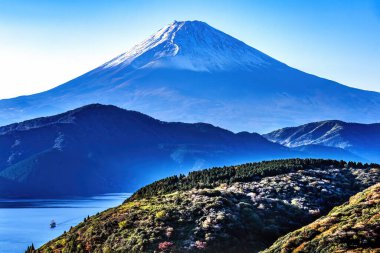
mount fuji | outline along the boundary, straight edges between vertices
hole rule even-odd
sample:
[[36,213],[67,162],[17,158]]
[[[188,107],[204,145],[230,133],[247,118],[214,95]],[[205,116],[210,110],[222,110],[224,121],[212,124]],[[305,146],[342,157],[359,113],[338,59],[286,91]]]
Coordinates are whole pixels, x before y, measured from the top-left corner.
[[131,49],[97,68],[81,76],[50,90],[37,94],[9,99],[0,100],[0,124],[6,124],[27,119],[54,114],[92,103],[112,104],[121,107],[142,112],[164,121],[205,122],[235,131],[247,130],[251,131],[266,132],[286,126],[328,119],[335,119],[368,123],[380,120],[380,94],[348,87],[335,82],[302,72],[276,60],[244,43],[200,21],[189,21],[179,22],[175,21]]

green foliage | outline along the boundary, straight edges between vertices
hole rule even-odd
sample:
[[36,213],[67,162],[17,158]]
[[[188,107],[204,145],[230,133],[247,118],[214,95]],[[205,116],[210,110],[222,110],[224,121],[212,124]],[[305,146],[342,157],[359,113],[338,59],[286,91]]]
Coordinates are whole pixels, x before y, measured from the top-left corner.
[[178,176],[172,176],[155,182],[140,189],[134,194],[131,196],[130,200],[134,200],[178,191],[189,190],[193,188],[213,188],[224,183],[228,184],[236,182],[242,182],[257,181],[264,177],[277,175],[292,172],[314,168],[320,168],[337,167],[335,168],[352,167],[358,168],[367,167],[379,167],[379,165],[373,164],[366,164],[351,162],[347,163],[343,161],[316,159],[285,159],[283,160],[266,161],[255,163],[249,163],[237,166],[216,167],[199,171],[191,172],[186,176],[182,175]]
[[[280,237],[311,222],[331,210],[333,206],[347,201],[349,197],[368,186],[380,181],[378,165],[359,164],[340,161],[309,159],[289,159],[209,169],[190,173],[186,176],[182,175],[170,177],[156,182],[141,189],[121,205],[88,218],[61,236],[41,247],[40,252],[66,252],[75,253],[126,252],[131,253],[154,252],[208,252],[257,252],[270,246]],[[311,237],[320,233],[314,227],[304,236]],[[356,233],[355,238],[361,239],[361,233]]]
[[25,252],[26,253],[36,253],[35,248],[33,243],[31,246],[28,246]]
[[155,216],[157,219],[160,219],[166,216],[166,211],[164,210],[160,210],[162,211],[157,212]]
[[380,245],[380,183],[361,192],[350,198],[350,201],[340,206],[334,208],[327,216],[323,217],[304,227],[288,234],[278,239],[273,245],[262,253],[268,253],[287,252],[291,253],[302,252],[378,252]]

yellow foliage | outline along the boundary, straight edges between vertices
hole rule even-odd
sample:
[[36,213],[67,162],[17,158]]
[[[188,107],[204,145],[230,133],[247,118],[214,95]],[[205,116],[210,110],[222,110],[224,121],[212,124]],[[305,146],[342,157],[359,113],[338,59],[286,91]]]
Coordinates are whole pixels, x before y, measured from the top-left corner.
[[166,216],[166,211],[164,210],[162,210],[156,213],[156,218],[160,219],[161,218],[165,216]]
[[125,227],[126,223],[125,219],[124,221],[119,222],[118,224],[119,228],[121,228]]
[[102,249],[102,253],[111,253],[111,248],[108,246],[104,246]]

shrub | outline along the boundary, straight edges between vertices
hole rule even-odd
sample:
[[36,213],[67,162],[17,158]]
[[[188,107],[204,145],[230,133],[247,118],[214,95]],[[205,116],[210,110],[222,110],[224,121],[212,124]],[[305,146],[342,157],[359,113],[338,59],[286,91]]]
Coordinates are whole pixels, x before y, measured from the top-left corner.
[[119,228],[124,228],[126,224],[126,221],[125,220],[118,223]]
[[166,216],[166,211],[164,210],[160,210],[162,211],[157,212],[155,216],[156,216],[157,219],[161,219]]
[[195,243],[195,247],[198,249],[205,249],[207,247],[207,243],[206,242],[197,240]]
[[159,247],[158,245],[159,250],[166,251],[173,247],[174,245],[173,243],[168,241],[166,241],[159,243]]

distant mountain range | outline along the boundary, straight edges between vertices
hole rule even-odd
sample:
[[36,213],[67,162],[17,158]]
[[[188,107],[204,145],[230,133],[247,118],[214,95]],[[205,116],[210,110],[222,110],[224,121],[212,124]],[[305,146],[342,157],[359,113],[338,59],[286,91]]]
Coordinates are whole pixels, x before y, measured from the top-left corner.
[[59,113],[91,103],[113,104],[125,108],[142,112],[162,120],[188,122],[207,122],[233,131],[252,130],[260,132],[268,132],[285,126],[302,124],[327,119],[337,119],[346,121],[367,123],[378,122],[380,118],[380,94],[348,87],[332,81],[308,74],[290,67],[236,39],[202,22],[196,21],[179,22],[175,21],[131,49],[99,67],[79,77],[48,91],[29,96],[0,100],[0,124],[7,124],[27,119]]
[[349,152],[339,148],[322,146],[300,150],[283,146],[269,141],[259,134],[245,132],[235,133],[204,123],[189,124],[176,122],[170,123],[157,120],[138,112],[125,110],[117,107],[98,104],[92,104],[58,115],[36,119],[0,127],[0,196],[25,196],[34,197],[95,194],[109,192],[131,192],[148,183],[169,175],[182,173],[201,168],[280,158],[299,157],[331,158],[349,160],[361,160]]
[[309,150],[311,146],[315,148],[323,146],[342,149],[347,151],[354,155],[361,157],[357,160],[363,160],[380,163],[380,123],[372,124],[368,124],[348,123],[335,120],[310,123],[296,127],[291,127],[280,129],[264,135],[268,140],[272,141],[297,150],[304,151]]
[[140,113],[109,106],[94,104],[51,117],[41,118],[1,127],[0,134],[0,196],[47,196],[76,195],[126,191],[131,192],[147,183],[169,175],[211,166],[221,166],[243,161],[255,161],[265,159],[297,156],[298,153],[278,144],[270,142],[258,134],[252,133],[235,133],[204,123],[191,124],[162,122]]

